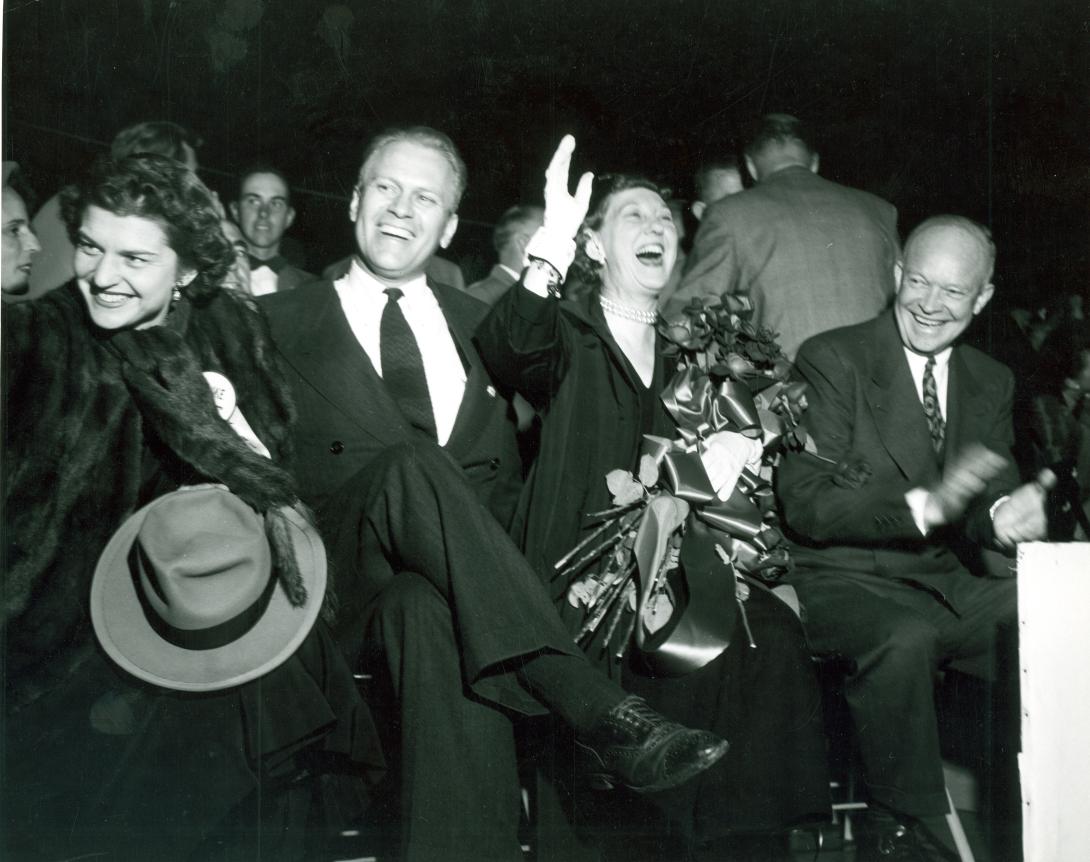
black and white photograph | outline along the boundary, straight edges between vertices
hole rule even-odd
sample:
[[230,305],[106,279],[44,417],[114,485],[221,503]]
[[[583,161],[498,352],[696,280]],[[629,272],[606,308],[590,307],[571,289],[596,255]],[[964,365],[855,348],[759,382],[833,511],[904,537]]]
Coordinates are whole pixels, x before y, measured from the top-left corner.
[[1090,858],[1090,6],[1059,0],[2,0],[0,340],[0,861],[13,862],[1077,862]]

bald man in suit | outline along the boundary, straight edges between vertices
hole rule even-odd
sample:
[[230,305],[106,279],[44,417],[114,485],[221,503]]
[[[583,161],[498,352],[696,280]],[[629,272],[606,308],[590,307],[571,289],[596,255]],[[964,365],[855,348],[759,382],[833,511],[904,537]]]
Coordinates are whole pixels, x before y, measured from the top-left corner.
[[927,220],[910,235],[895,272],[899,285],[893,309],[870,321],[817,335],[801,346],[796,371],[808,385],[805,423],[818,453],[791,453],[779,468],[777,485],[797,567],[790,577],[806,610],[807,634],[816,653],[846,658],[852,664],[844,686],[872,802],[861,835],[860,860],[885,859],[896,850],[913,859],[946,859],[928,840],[924,825],[948,811],[933,698],[934,674],[952,660],[986,679],[994,677],[994,643],[997,627],[1015,619],[1015,580],[974,576],[963,563],[972,547],[997,547],[1011,553],[1017,543],[1045,537],[1044,489],[1055,477],[1019,487],[1011,453],[1013,376],[1006,367],[957,340],[993,294],[994,246],[986,230],[967,219],[948,215]]

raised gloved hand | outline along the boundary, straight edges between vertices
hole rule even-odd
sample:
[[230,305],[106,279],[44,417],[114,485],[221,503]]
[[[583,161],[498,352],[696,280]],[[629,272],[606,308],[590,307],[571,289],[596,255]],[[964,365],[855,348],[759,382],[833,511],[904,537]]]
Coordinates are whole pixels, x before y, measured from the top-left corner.
[[755,470],[759,468],[763,452],[762,442],[732,431],[719,431],[709,436],[704,442],[704,448],[701,454],[701,460],[712,487],[720,500],[725,501],[730,497],[742,472],[747,466]]
[[564,135],[546,171],[544,224],[531,239],[526,250],[527,259],[539,259],[548,262],[563,280],[574,258],[575,252],[574,238],[586,215],[590,199],[594,175],[589,172],[583,174],[578,182],[575,194],[571,195],[568,190],[571,155],[575,147],[575,141],[572,135]]

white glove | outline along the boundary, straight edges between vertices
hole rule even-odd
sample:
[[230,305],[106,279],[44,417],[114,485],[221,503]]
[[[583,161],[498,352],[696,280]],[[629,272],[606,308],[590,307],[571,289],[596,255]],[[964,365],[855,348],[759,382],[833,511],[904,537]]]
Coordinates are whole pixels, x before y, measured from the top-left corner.
[[704,449],[700,452],[701,460],[712,487],[721,501],[726,501],[732,493],[742,472],[747,466],[753,469],[759,468],[763,452],[763,447],[761,442],[731,431],[721,431],[713,434],[704,441]]
[[546,260],[557,272],[562,281],[575,256],[574,238],[586,215],[592,190],[593,174],[588,172],[581,175],[574,197],[568,191],[571,155],[575,147],[575,141],[572,135],[564,135],[547,169],[544,194],[545,209],[543,226],[532,237],[526,249],[526,257]]

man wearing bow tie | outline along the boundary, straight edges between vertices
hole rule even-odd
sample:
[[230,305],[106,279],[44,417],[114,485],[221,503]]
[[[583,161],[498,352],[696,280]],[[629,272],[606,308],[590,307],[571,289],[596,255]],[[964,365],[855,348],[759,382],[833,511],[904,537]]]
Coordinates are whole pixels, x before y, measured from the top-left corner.
[[[335,633],[349,660],[388,680],[398,705],[388,724],[387,751],[400,781],[398,791],[381,797],[397,810],[403,860],[519,860],[519,793],[512,717],[553,713],[569,724],[581,740],[594,740],[625,711],[626,693],[593,668],[569,636],[540,580],[505,534],[520,483],[520,466],[507,404],[492,385],[471,339],[489,307],[465,293],[426,278],[427,263],[455,234],[466,169],[449,137],[420,126],[378,135],[367,150],[349,208],[358,250],[346,275],[333,282],[316,282],[262,299],[296,399],[295,472],[303,499],[315,507],[328,549],[337,609]],[[637,752],[643,776],[606,767],[631,786],[649,789],[680,783],[721,757],[727,745],[706,733],[687,730],[656,716],[638,721],[641,735],[607,749],[588,743],[607,764],[612,753]]]
[[250,291],[256,296],[294,289],[301,284],[316,279],[314,275],[290,264],[280,253],[281,240],[294,221],[296,213],[291,203],[289,184],[284,174],[276,168],[266,165],[255,165],[243,173],[240,183],[238,200],[230,205],[231,215],[240,228],[248,246],[250,269]]
[[1054,476],[1019,488],[1011,454],[1013,377],[1009,369],[957,340],[991,298],[995,248],[986,229],[963,217],[941,216],[925,221],[911,233],[895,271],[898,286],[894,308],[871,321],[817,335],[803,344],[795,366],[808,385],[805,423],[818,452],[791,454],[779,468],[778,487],[797,567],[791,578],[807,611],[807,634],[816,653],[840,656],[852,664],[844,686],[872,802],[861,838],[860,859],[898,858],[932,859],[923,826],[948,811],[933,698],[934,673],[950,661],[986,679],[994,676],[994,639],[997,625],[1015,619],[1015,580],[973,576],[965,565],[972,551],[983,547],[1013,552],[1016,544],[1045,537],[1044,493]]

